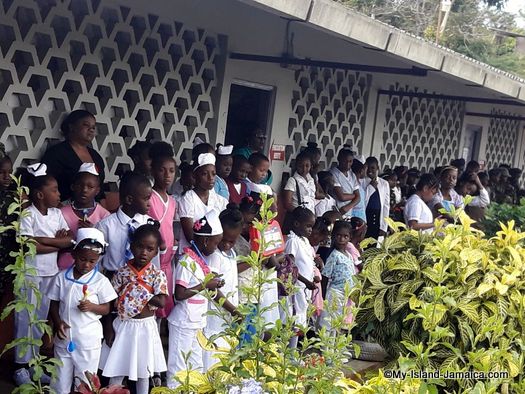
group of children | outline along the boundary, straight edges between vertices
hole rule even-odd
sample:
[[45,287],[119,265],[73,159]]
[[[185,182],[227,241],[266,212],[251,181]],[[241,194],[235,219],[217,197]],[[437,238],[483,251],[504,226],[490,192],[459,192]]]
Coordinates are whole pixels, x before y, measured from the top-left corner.
[[[36,246],[36,255],[26,260],[31,269],[25,289],[28,302],[38,305],[36,313],[40,320],[50,319],[55,333],[54,353],[61,362],[57,380],[51,383],[58,393],[69,393],[76,377],[97,370],[112,383],[121,384],[124,378],[136,382],[137,393],[147,393],[151,378],[158,379],[165,372],[168,388],[179,386],[174,376],[185,369],[206,370],[218,361],[213,353],[202,349],[198,341],[199,330],[209,338],[220,332],[226,325],[243,318],[237,308],[239,304],[259,304],[265,323],[270,327],[279,319],[293,319],[296,335],[289,345],[295,347],[300,336],[308,327],[331,326],[322,300],[334,302],[340,313],[350,304],[346,293],[361,265],[359,244],[367,236],[378,238],[387,234],[386,219],[403,197],[404,221],[415,230],[430,231],[438,210],[459,206],[461,197],[453,190],[459,173],[452,167],[442,169],[440,181],[432,174],[404,174],[408,180],[400,187],[397,173],[388,173],[381,179],[377,159],[358,157],[346,146],[338,153],[338,165],[329,171],[320,171],[321,150],[311,143],[295,158],[295,171],[277,196],[268,184],[270,160],[259,151],[252,151],[249,157],[234,154],[233,147],[219,145],[216,149],[203,141],[194,146],[191,163],[177,164],[172,146],[164,142],[139,142],[129,152],[135,165],[134,171],[123,174],[119,184],[120,207],[112,214],[96,201],[101,191],[99,168],[93,163],[82,163],[71,186],[71,200],[61,201],[58,183],[43,163],[32,164],[21,172],[29,203],[21,220],[20,234],[32,239]],[[265,259],[262,267],[270,281],[262,284],[260,300],[240,290],[254,283],[254,269],[237,258],[251,253],[256,235],[251,227],[261,210],[263,193],[277,200],[271,209],[279,210],[285,236],[283,250]],[[0,149],[0,225],[14,219],[6,210],[13,198],[11,177],[13,165],[5,150]],[[32,379],[28,361],[40,350],[34,346],[24,353],[17,348],[15,381],[20,385]],[[16,313],[16,338],[26,337],[32,328],[33,339],[43,336],[30,325],[27,313]],[[14,245],[12,233],[1,234],[0,257],[7,259]],[[168,355],[165,359],[159,331],[163,319],[167,320],[169,335]],[[470,177],[478,189],[480,206],[487,203],[483,184]],[[33,289],[39,289],[43,297],[38,303]],[[284,286],[291,281],[295,288],[292,292]],[[217,338],[217,345],[222,347],[226,344]]]
[[[223,330],[225,324],[242,317],[237,308],[239,302],[254,302],[240,292],[240,286],[253,280],[253,269],[238,260],[237,256],[250,254],[253,242],[252,222],[260,213],[262,194],[273,195],[271,187],[261,182],[268,177],[269,161],[262,153],[255,152],[248,158],[232,155],[232,146],[220,146],[215,150],[205,142],[194,147],[192,165],[184,165],[176,183],[177,165],[172,147],[163,141],[146,146],[148,153],[134,157],[136,170],[122,175],[119,185],[120,207],[111,214],[96,199],[101,189],[99,173],[95,163],[82,163],[71,187],[72,198],[61,202],[58,181],[49,173],[45,164],[36,163],[20,171],[24,185],[28,187],[28,204],[21,220],[20,235],[33,239],[37,254],[25,260],[32,271],[26,279],[25,290],[28,302],[37,305],[36,315],[39,320],[49,319],[55,332],[54,354],[61,361],[57,379],[50,384],[57,393],[70,393],[76,378],[97,370],[113,384],[121,384],[124,378],[135,382],[137,393],[147,393],[151,380],[166,372],[168,387],[177,387],[176,373],[185,369],[206,370],[218,361],[213,354],[202,349],[197,339],[200,329],[209,337]],[[272,279],[286,275],[284,260],[291,261],[295,271],[297,291],[285,295],[279,292],[277,281],[263,283],[261,307],[265,309],[264,320],[269,327],[279,318],[293,318],[299,334],[310,322],[307,311],[314,304],[318,316],[322,312],[322,297],[340,296],[346,283],[350,284],[360,262],[357,247],[366,225],[362,222],[354,226],[336,211],[329,210],[317,217],[314,206],[300,204],[293,210],[293,218],[283,253],[267,259],[263,267]],[[33,372],[27,363],[40,349],[35,345],[25,352],[17,348],[15,380],[18,384],[30,382]],[[29,322],[28,313],[22,312],[15,315],[16,338],[42,336]],[[161,319],[167,319],[169,334],[168,355],[165,359],[159,332]],[[14,171],[8,155],[0,156],[0,169],[10,174]],[[283,314],[278,305],[279,297],[288,297],[291,314]],[[2,197],[12,196],[13,183],[7,181],[0,183]],[[231,318],[222,318],[206,312],[222,308]],[[204,293],[205,288],[213,294],[213,303]],[[42,299],[38,303],[34,289],[41,291]]]

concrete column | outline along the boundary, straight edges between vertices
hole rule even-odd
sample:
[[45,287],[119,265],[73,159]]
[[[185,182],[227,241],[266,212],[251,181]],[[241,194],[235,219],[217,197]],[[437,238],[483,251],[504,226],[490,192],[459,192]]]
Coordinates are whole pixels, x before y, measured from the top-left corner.
[[513,165],[514,167],[519,168],[523,168],[525,164],[524,162],[525,146],[525,122],[521,121],[518,126],[517,136],[516,143],[517,143]]
[[372,155],[372,149],[375,126],[376,114],[379,96],[377,87],[371,86],[367,104],[365,126],[363,131],[361,152],[358,153],[366,157]]
[[[388,96],[384,95],[377,95],[375,110],[373,114],[374,118],[373,125],[373,131],[371,141],[370,151],[370,155],[379,158],[380,155],[384,150],[383,142],[382,137],[385,119],[385,114],[387,106]],[[381,167],[386,163],[380,163]]]
[[477,159],[480,160],[484,160],[486,164],[486,156],[488,140],[488,136],[490,125],[490,119],[488,118],[474,118],[476,123],[477,124],[482,126],[482,131],[481,135],[478,155]]

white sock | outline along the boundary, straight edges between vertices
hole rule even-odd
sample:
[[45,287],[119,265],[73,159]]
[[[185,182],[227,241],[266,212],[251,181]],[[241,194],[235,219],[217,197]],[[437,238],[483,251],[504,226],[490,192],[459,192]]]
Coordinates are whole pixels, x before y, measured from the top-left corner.
[[115,377],[111,377],[109,381],[109,384],[112,385],[122,385],[123,379],[124,381],[124,376],[117,376]]
[[149,379],[147,378],[139,378],[136,383],[136,393],[139,394],[148,394],[149,392]]

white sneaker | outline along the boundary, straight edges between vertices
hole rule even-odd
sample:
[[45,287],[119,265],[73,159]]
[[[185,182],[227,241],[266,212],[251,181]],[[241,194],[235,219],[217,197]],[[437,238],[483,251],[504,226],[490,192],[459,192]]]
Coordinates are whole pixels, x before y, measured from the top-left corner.
[[16,385],[19,386],[26,384],[30,384],[32,382],[30,374],[27,368],[21,368],[17,370],[16,370],[13,377],[14,380]]

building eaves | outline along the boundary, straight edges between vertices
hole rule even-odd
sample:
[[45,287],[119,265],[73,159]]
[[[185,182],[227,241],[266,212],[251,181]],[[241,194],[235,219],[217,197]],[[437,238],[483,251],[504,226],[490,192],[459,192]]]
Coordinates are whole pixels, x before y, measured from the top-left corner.
[[241,0],[246,3],[262,7],[287,16],[301,20],[315,27],[350,40],[361,42],[367,46],[375,48],[427,67],[433,70],[445,73],[510,97],[525,101],[525,80],[517,76],[466,56],[422,38],[374,19],[349,8],[333,0]]

